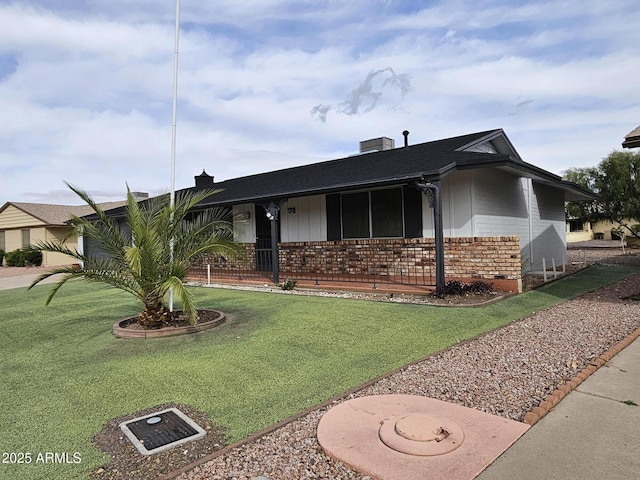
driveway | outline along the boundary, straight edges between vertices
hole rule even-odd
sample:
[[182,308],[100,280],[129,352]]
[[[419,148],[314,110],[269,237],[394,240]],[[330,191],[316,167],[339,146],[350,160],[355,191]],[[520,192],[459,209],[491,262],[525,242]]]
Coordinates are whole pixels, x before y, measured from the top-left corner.
[[[0,290],[4,290],[27,287],[40,275],[48,271],[48,267],[12,267],[2,266],[0,269]],[[45,283],[50,283],[55,282],[55,278],[50,278],[42,282]]]

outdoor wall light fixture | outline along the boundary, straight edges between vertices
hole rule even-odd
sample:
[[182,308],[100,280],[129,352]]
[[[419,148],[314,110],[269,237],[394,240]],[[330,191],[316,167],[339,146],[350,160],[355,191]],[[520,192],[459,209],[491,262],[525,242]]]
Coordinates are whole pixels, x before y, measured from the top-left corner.
[[273,220],[274,219],[274,215],[271,212],[267,212],[266,215],[269,220]]
[[295,214],[296,212],[296,208],[294,207],[289,207],[288,209],[288,213],[291,214]]
[[245,212],[244,214],[244,218],[245,220],[249,220],[251,217],[251,212]]

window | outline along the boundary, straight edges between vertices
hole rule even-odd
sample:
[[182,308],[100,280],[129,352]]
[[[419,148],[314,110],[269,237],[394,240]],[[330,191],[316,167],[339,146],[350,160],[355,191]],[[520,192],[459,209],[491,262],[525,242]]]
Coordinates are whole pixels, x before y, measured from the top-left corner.
[[570,220],[569,223],[569,231],[572,232],[583,231],[585,230],[584,226],[584,222],[581,220]]
[[395,237],[403,237],[402,189],[396,188],[395,189],[379,190],[372,191],[370,195],[371,203],[372,233],[372,237],[376,238]]
[[369,192],[358,192],[360,193],[346,194],[342,195],[342,218],[343,238],[355,239],[360,238],[370,238],[369,209]]
[[391,188],[393,189],[376,190],[369,192],[360,192],[341,195],[342,238],[349,239],[403,237],[403,201],[401,188]]
[[21,229],[22,239],[22,248],[27,248],[31,245],[30,236],[30,230],[28,229],[23,229],[22,231]]

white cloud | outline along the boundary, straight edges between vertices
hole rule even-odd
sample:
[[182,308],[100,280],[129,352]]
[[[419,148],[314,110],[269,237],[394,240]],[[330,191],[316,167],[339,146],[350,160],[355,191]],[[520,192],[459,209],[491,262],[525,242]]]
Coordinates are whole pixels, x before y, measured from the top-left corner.
[[[218,1],[214,9],[209,2],[181,1],[181,19],[177,165],[177,187],[189,186],[204,167],[219,180],[343,156],[357,151],[359,140],[386,135],[402,141],[401,131],[411,130],[410,143],[494,128],[504,128],[525,160],[557,173],[570,167],[594,165],[621,142],[622,136],[640,123],[640,100],[636,83],[640,76],[639,31],[627,16],[633,1],[603,2],[595,0],[515,3],[505,0],[471,0],[437,1],[420,8],[409,2],[291,1]],[[0,134],[1,202],[43,199],[67,201],[63,179],[104,196],[101,201],[123,197],[126,181],[135,190],[159,192],[169,187],[172,77],[175,3],[155,0],[46,0],[25,0],[0,6],[4,37],[0,47]],[[316,106],[327,122],[318,122],[310,112]]]

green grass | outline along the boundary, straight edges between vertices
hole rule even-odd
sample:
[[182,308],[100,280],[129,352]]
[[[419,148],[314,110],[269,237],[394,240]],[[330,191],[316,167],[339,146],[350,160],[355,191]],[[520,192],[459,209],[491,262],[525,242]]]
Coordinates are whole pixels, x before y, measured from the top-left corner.
[[[90,441],[108,420],[167,402],[185,403],[209,414],[214,424],[224,427],[230,443],[364,382],[434,352],[637,272],[629,268],[594,267],[541,288],[482,308],[448,308],[208,289],[193,289],[200,308],[218,308],[230,315],[230,321],[219,328],[196,335],[150,340],[115,339],[109,331],[114,321],[137,313],[138,305],[124,293],[80,282],[64,286],[48,308],[43,305],[48,286],[0,292],[0,339],[2,387],[0,391],[0,444],[2,452],[32,452],[31,465],[0,464],[0,478],[61,479],[86,478],[87,473],[108,460]],[[35,464],[38,452],[80,452],[82,461],[78,464]]]

